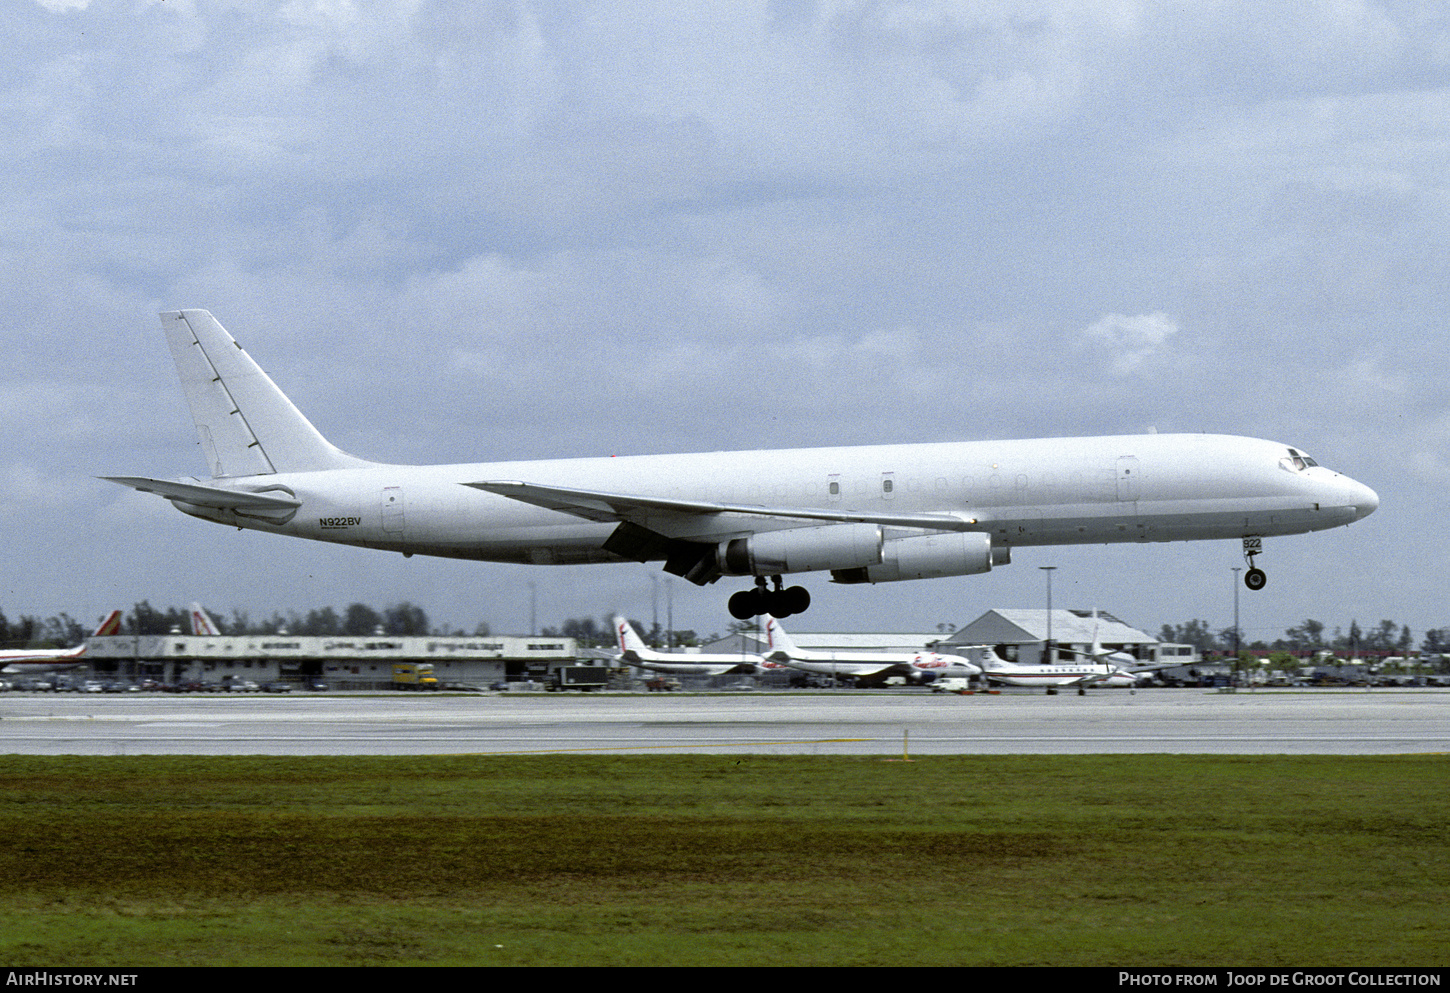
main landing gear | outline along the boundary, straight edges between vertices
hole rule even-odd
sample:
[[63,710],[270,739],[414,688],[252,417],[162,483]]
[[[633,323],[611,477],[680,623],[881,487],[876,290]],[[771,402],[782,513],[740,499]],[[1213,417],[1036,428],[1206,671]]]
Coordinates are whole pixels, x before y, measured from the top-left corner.
[[1254,565],[1254,558],[1262,552],[1262,539],[1258,537],[1244,537],[1243,542],[1243,552],[1249,567],[1244,576],[1245,585],[1251,590],[1256,591],[1261,590],[1266,585],[1267,579],[1266,573]]
[[781,575],[771,577],[775,589],[768,589],[766,578],[757,576],[755,589],[737,592],[729,598],[728,607],[730,614],[738,620],[747,620],[766,613],[781,618],[805,612],[811,601],[810,593],[802,586],[783,587]]

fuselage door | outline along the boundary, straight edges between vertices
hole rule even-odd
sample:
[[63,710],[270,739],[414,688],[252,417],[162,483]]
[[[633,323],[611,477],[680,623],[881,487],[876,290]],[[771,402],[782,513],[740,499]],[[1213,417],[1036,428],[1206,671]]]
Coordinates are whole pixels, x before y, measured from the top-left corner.
[[1117,492],[1118,500],[1122,502],[1136,502],[1139,498],[1140,487],[1138,459],[1134,456],[1123,456],[1118,458],[1116,474],[1117,478]]
[[401,534],[405,528],[403,487],[396,486],[384,487],[381,493],[381,519],[384,532],[392,534]]

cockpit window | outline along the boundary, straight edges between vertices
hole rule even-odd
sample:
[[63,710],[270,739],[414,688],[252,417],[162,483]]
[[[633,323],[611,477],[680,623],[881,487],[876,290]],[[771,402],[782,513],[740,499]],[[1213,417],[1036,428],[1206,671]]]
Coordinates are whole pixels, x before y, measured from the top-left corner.
[[1293,471],[1302,471],[1310,467],[1314,467],[1319,464],[1310,457],[1290,447],[1287,457],[1280,460],[1280,464],[1286,469]]

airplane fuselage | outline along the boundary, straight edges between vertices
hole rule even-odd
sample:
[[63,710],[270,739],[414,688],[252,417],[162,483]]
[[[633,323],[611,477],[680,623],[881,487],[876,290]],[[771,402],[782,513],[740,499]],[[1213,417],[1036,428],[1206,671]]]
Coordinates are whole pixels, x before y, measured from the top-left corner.
[[[1213,435],[1143,435],[1105,437],[736,452],[428,466],[370,464],[363,467],[212,479],[210,487],[293,495],[302,505],[285,520],[174,501],[184,512],[221,523],[317,540],[424,555],[531,564],[570,564],[622,560],[603,546],[617,524],[589,520],[470,487],[477,481],[524,479],[530,483],[665,499],[882,516],[928,514],[955,517],[953,529],[989,534],[995,550],[1040,545],[1193,540],[1296,534],[1350,524],[1378,503],[1369,488],[1327,468],[1287,466],[1286,446],[1256,439]],[[728,512],[698,516],[693,525],[702,541],[785,528],[789,524]],[[674,518],[668,524],[672,538],[691,538]]]
[[0,673],[7,675],[43,675],[69,671],[87,664],[83,657],[86,650],[85,646],[67,650],[0,650]]
[[1061,664],[1057,665],[1001,667],[985,669],[984,674],[988,680],[1006,685],[1022,687],[1060,687],[1085,684],[1095,686],[1120,687],[1131,687],[1137,684],[1138,676],[1110,665],[1097,664],[1088,665]]

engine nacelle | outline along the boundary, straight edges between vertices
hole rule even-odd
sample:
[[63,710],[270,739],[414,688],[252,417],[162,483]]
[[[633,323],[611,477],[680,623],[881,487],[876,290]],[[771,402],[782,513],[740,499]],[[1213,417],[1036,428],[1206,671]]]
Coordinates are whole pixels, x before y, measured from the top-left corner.
[[833,570],[832,580],[839,583],[874,583],[968,575],[988,572],[994,566],[1010,563],[1010,549],[1006,547],[993,548],[990,535],[979,532],[953,532],[922,535],[886,540],[882,546],[882,562],[856,569]]
[[836,524],[814,527],[771,531],[721,542],[717,550],[717,562],[722,573],[729,575],[751,575],[760,576],[824,570],[855,570],[882,564],[883,535],[879,526],[871,524]]

